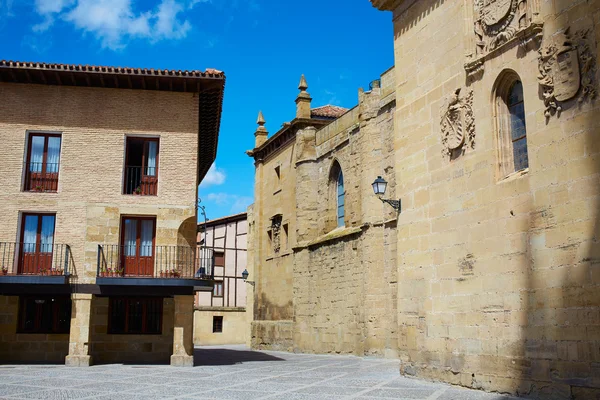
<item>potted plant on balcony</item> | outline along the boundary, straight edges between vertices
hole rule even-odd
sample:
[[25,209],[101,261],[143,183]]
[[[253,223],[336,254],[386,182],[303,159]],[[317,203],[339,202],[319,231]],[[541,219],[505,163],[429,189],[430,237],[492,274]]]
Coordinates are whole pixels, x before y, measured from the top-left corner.
[[180,271],[179,271],[175,269],[173,269],[173,277],[175,278],[179,278],[180,276]]
[[160,273],[160,278],[165,278],[165,272],[161,270]]
[[139,186],[134,190],[134,194],[139,195],[143,194],[142,193],[141,187]]
[[43,275],[43,276],[47,275],[47,269],[45,267],[41,267],[39,270],[41,275]]
[[42,185],[39,185],[39,184],[35,186],[34,189],[34,190],[38,192],[42,192],[44,190]]
[[122,277],[124,272],[124,269],[122,268],[116,268],[115,270],[117,278],[118,277]]
[[2,275],[7,275],[8,273],[8,267],[4,266],[3,266],[1,271],[2,273]]

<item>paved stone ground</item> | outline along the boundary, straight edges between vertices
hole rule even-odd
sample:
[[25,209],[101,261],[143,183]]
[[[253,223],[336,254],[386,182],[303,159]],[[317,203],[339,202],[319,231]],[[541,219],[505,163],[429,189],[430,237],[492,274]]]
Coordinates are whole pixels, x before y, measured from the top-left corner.
[[372,358],[362,358],[347,356],[307,355],[278,352],[254,352],[241,346],[203,347],[196,349],[196,368],[177,368],[159,365],[99,365],[87,368],[69,368],[57,365],[0,365],[0,399],[83,399],[106,400],[194,399],[283,399],[287,400],[354,399],[489,400],[508,400],[514,398],[413,379],[398,376],[398,361]]

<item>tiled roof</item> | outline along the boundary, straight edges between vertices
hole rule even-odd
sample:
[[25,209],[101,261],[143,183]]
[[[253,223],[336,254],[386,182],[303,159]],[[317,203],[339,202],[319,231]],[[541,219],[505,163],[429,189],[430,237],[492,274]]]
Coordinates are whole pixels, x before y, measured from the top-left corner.
[[0,60],[0,67],[5,67],[42,70],[62,71],[83,72],[92,72],[110,74],[132,75],[185,77],[220,77],[224,76],[224,72],[214,69],[208,69],[203,72],[199,70],[186,71],[177,70],[119,67],[70,64],[59,64],[36,62],[29,62],[6,60]]
[[344,114],[349,110],[342,107],[331,105],[323,106],[311,109],[311,117],[337,118],[338,118]]

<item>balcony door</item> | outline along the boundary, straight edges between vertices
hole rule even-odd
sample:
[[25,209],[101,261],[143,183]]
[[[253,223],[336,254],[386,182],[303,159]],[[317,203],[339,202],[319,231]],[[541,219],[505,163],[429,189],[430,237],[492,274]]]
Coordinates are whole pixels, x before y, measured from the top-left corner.
[[149,138],[127,137],[126,160],[126,168],[124,194],[150,195],[157,195],[158,173],[159,141],[157,138]]
[[30,134],[29,139],[28,150],[26,164],[26,169],[25,190],[30,191],[44,191],[57,192],[58,180],[60,156],[61,138],[60,134]]
[[122,258],[123,272],[125,276],[153,276],[154,272],[155,246],[155,230],[156,221],[155,217],[122,217]]
[[18,274],[40,274],[51,269],[54,243],[55,215],[49,214],[23,214],[19,263]]

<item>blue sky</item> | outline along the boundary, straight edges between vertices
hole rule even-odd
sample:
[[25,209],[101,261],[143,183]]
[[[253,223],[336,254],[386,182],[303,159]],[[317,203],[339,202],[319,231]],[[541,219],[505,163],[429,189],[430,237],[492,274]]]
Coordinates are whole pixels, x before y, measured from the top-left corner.
[[259,110],[263,111],[270,134],[274,134],[283,122],[294,119],[298,80],[303,72],[308,81],[313,107],[331,103],[349,108],[357,104],[357,88],[366,86],[393,64],[393,35],[391,14],[375,10],[367,0],[0,0],[0,59],[172,69],[199,69],[214,68],[225,71],[227,78],[217,160],[199,191],[209,219],[243,211],[253,201],[254,161],[243,153],[253,147],[256,116]]

